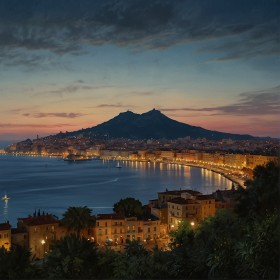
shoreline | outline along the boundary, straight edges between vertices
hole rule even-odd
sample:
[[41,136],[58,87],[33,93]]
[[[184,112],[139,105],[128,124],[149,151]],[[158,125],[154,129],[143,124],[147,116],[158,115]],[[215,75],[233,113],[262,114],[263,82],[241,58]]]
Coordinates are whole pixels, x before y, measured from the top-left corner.
[[246,180],[238,178],[237,176],[231,176],[227,174],[223,173],[227,171],[227,170],[220,171],[212,167],[208,167],[207,165],[203,165],[192,163],[186,163],[183,165],[188,166],[200,168],[206,169],[215,173],[219,174],[227,179],[231,181],[239,186],[243,187],[243,188],[245,187],[244,184]]
[[[179,162],[169,161],[171,162],[165,161],[155,161],[141,160],[119,159],[113,158],[107,159],[109,158],[96,157],[92,157],[92,159],[108,160],[117,161],[122,160],[120,161],[137,162],[153,162],[157,163],[174,164],[183,166],[187,166],[205,169],[213,172],[217,174],[219,174],[232,182],[243,188],[245,188],[244,184],[246,180],[238,177],[235,175],[231,173],[235,171],[237,171],[229,168],[229,170],[218,167],[212,166],[212,164],[210,163],[205,164],[190,162]],[[10,153],[4,152],[6,153],[0,153],[0,155],[10,155],[19,156],[38,157],[59,158],[63,159],[63,155],[59,154],[55,154],[49,155],[45,154],[17,153]]]

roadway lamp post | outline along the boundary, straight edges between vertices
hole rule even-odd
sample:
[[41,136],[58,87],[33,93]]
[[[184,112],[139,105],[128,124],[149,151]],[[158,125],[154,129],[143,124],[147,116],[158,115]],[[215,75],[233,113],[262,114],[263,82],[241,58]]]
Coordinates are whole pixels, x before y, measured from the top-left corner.
[[43,254],[42,255],[44,261],[45,249],[45,243],[46,243],[44,239],[40,241],[42,242],[41,243],[43,248]]

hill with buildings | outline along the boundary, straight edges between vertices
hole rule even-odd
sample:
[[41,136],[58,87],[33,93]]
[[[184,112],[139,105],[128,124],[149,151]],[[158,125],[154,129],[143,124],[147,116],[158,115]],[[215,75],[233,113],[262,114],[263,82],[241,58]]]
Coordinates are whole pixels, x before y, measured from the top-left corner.
[[209,130],[196,126],[189,125],[172,119],[163,114],[158,110],[152,110],[142,114],[137,114],[130,111],[124,112],[106,122],[93,127],[72,132],[67,132],[65,136],[70,136],[81,135],[93,138],[105,138],[109,139],[116,138],[139,139],[174,139],[186,137],[191,137],[191,139],[204,138],[210,140],[219,140],[227,138],[230,138],[234,140],[251,140],[256,138],[250,135],[233,134]]

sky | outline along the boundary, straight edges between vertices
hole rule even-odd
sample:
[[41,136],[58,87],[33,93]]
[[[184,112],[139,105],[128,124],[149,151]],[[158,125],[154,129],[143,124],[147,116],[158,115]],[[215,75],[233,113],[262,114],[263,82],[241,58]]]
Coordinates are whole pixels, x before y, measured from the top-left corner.
[[155,108],[175,120],[213,130],[259,136],[280,137],[280,58],[280,1],[272,0],[208,0],[78,0],[0,0],[0,140],[19,140],[91,127],[108,120],[122,112],[130,110],[136,113],[143,113]]

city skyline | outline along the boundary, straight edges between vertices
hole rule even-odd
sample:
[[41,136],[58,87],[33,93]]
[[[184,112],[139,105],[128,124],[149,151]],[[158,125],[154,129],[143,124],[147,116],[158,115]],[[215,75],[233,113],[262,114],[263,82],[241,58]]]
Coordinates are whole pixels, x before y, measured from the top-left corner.
[[121,112],[129,110],[140,113],[156,108],[169,117],[178,121],[208,129],[231,133],[249,134],[256,136],[280,137],[279,124],[280,103],[279,62],[279,16],[280,6],[278,1],[184,1],[176,2],[167,0],[155,1],[115,1],[111,0],[99,1],[61,1],[55,4],[49,2],[29,0],[23,2],[17,0],[0,2],[0,97],[0,140],[21,140],[57,133],[61,131],[71,131],[94,126],[112,118]]

